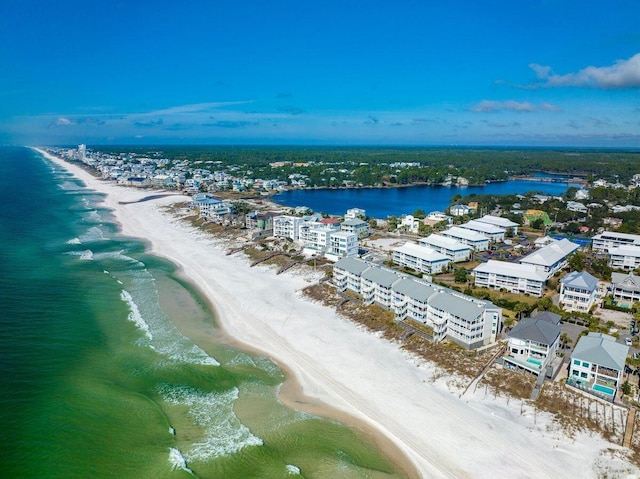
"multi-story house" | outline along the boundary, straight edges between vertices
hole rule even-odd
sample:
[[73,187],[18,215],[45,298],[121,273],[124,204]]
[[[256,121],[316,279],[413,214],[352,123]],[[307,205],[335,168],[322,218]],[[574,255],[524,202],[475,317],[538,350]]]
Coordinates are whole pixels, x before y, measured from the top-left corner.
[[450,260],[444,255],[439,253],[433,249],[408,242],[402,246],[394,249],[392,258],[394,263],[403,266],[411,268],[419,272],[430,274],[436,274],[446,270]]
[[470,246],[454,239],[436,234],[432,234],[422,239],[418,242],[422,245],[433,249],[439,253],[444,255],[452,262],[463,262],[469,260],[472,250]]
[[617,342],[614,337],[600,333],[591,332],[586,336],[581,337],[571,355],[570,369],[567,384],[577,387],[587,392],[610,401],[614,400],[618,389],[621,385],[624,368],[629,347]]
[[629,304],[635,301],[640,301],[640,277],[635,275],[631,272],[625,274],[614,272],[612,273],[611,288],[613,297],[616,301],[620,301]]
[[345,232],[352,233],[356,234],[359,240],[369,235],[369,227],[368,223],[358,218],[353,219],[349,219],[340,224],[340,230]]
[[340,231],[333,231],[329,237],[329,246],[324,255],[329,259],[336,261],[340,258],[345,257],[352,257],[357,256],[359,247],[357,234]]
[[493,289],[500,289],[504,288],[508,291],[521,294],[528,294],[536,296],[542,296],[548,275],[533,265],[511,263],[502,261],[490,260],[486,263],[483,263],[474,268],[473,273],[475,280],[475,285],[479,287],[485,287]]
[[519,369],[523,369],[538,375],[546,373],[547,368],[556,356],[561,330],[560,315],[548,312],[542,312],[533,317],[528,317],[520,321],[508,334],[508,346],[507,351],[503,358],[503,362]]
[[599,298],[598,285],[598,280],[586,271],[578,272],[573,271],[564,276],[560,281],[560,289],[559,302],[563,309],[569,311],[588,312]]
[[300,217],[289,216],[285,215],[281,215],[273,218],[273,235],[278,238],[288,238],[295,241],[299,239],[299,226],[302,221]]

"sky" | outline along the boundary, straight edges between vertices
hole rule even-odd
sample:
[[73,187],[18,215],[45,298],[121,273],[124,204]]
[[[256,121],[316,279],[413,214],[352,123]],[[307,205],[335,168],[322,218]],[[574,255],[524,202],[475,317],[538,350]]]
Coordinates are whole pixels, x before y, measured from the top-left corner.
[[640,4],[637,0],[583,1],[555,0],[487,1],[233,0],[153,0],[57,0],[4,0],[0,20],[0,144],[206,144],[511,146],[640,147]]

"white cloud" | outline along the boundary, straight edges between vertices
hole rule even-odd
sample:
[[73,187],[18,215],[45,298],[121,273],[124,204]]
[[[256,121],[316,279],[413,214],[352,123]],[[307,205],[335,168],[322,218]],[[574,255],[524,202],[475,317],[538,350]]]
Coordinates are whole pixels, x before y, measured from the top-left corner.
[[543,81],[539,86],[552,87],[560,87],[569,86],[586,87],[602,89],[619,89],[640,87],[640,53],[638,53],[627,60],[617,60],[614,65],[601,67],[589,66],[575,73],[569,73],[564,75],[560,75],[553,72],[551,67],[533,63],[529,65],[535,72],[538,79]]
[[485,113],[501,111],[530,112],[539,110],[554,111],[558,111],[559,107],[546,103],[538,105],[527,102],[519,102],[511,100],[509,101],[501,101],[483,100],[471,108],[471,111],[478,113]]
[[67,118],[61,117],[55,121],[55,125],[58,126],[67,126],[75,124],[75,122]]

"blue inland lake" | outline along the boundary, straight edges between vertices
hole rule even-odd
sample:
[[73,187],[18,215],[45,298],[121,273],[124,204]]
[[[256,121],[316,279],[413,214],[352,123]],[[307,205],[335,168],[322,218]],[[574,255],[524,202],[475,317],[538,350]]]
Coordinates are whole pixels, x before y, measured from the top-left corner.
[[277,203],[288,207],[305,206],[315,211],[335,215],[343,215],[348,208],[364,208],[368,217],[379,218],[409,214],[418,209],[428,212],[442,211],[452,204],[451,198],[458,194],[463,196],[476,195],[497,195],[522,194],[531,191],[552,195],[561,195],[571,186],[579,187],[579,185],[561,182],[542,182],[527,180],[510,180],[512,181],[490,183],[483,186],[457,187],[431,186],[423,185],[393,188],[356,188],[334,189],[305,189],[285,191],[271,198]]

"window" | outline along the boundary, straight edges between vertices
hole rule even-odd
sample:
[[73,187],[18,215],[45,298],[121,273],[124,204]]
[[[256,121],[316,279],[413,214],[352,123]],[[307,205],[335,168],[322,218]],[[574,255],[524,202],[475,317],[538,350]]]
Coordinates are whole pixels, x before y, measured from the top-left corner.
[[589,367],[589,363],[587,362],[582,362],[582,366],[585,367],[589,368],[587,367]]
[[574,359],[573,364],[579,366],[580,364],[580,360],[575,360]]
[[583,372],[580,374],[581,378],[587,378],[588,376],[589,375],[585,372]]
[[579,372],[577,370],[573,370],[572,373],[572,375],[577,376],[579,375]]

